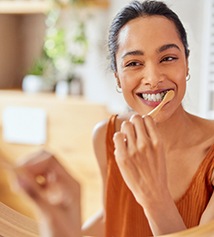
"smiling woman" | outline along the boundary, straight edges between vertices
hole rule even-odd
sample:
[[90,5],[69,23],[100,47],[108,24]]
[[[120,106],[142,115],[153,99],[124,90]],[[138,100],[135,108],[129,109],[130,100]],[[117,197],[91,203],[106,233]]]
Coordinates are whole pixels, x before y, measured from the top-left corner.
[[[115,114],[95,126],[93,140],[95,153],[99,165],[103,183],[103,196],[104,200],[102,209],[98,214],[83,225],[83,235],[113,237],[111,236],[126,237],[133,236],[137,237],[158,236],[170,234],[176,236],[175,232],[190,236],[196,233],[206,233],[213,230],[213,223],[203,227],[198,226],[214,221],[214,197],[213,193],[214,177],[214,121],[204,119],[189,113],[185,110],[182,104],[186,89],[186,79],[189,73],[189,51],[186,32],[177,15],[162,1],[134,1],[125,6],[115,17],[110,28],[109,39],[109,46],[111,65],[117,84],[122,90],[124,98],[132,112],[125,114]],[[68,177],[61,167],[57,170],[58,165],[51,157],[50,161],[56,165],[54,172],[59,172],[57,181],[61,183],[62,189],[71,196],[74,208],[72,213],[72,205],[67,206],[68,212],[52,205],[39,191],[42,187],[36,187],[32,184],[35,180],[27,179],[23,187],[26,191],[36,202],[43,214],[47,217],[46,222],[54,233],[60,233],[60,228],[64,236],[71,236],[76,220],[78,224],[75,228],[79,228],[79,194],[78,189],[72,189],[73,185],[77,188],[73,179]],[[161,103],[166,97],[162,97],[167,91],[173,91],[173,96],[163,107]],[[162,106],[154,118],[147,115],[160,105]],[[33,166],[29,167],[29,163],[21,167],[31,174]],[[74,222],[74,213],[78,214]],[[54,226],[56,222],[61,224]]]
[[[120,43],[116,56],[117,70],[115,73],[119,84],[123,90],[124,97],[129,106],[142,115],[149,112],[152,108],[157,106],[156,95],[170,89],[175,90],[175,85],[165,80],[167,77],[180,84],[178,96],[180,97],[177,103],[183,98],[186,86],[184,78],[188,75],[188,64],[184,46],[178,35],[176,30],[172,30],[174,27],[174,23],[160,16],[151,16],[149,17],[139,17],[131,21],[122,27],[118,39]],[[138,99],[138,103],[135,102],[135,98],[131,95],[140,95],[144,94],[148,95],[146,99],[142,98]],[[140,28],[144,29],[139,36],[138,33]],[[151,39],[154,39],[152,46],[151,43]],[[133,35],[130,39],[129,35]],[[130,93],[131,89],[134,93]],[[175,76],[175,71],[177,72]]]
[[[95,152],[103,174],[105,202],[103,213],[103,219],[105,223],[105,236],[141,236],[161,235],[181,231],[212,220],[213,192],[212,175],[214,154],[214,122],[191,115],[184,110],[182,102],[186,89],[186,78],[189,73],[189,51],[186,32],[177,15],[168,8],[162,1],[133,1],[122,9],[114,19],[110,28],[109,39],[109,48],[112,68],[118,85],[122,90],[124,98],[131,110],[131,114],[113,115],[108,122],[102,123],[96,127],[94,142]],[[164,105],[154,119],[146,115],[158,107],[167,91],[174,91],[174,97]],[[192,137],[193,131],[197,136]]]

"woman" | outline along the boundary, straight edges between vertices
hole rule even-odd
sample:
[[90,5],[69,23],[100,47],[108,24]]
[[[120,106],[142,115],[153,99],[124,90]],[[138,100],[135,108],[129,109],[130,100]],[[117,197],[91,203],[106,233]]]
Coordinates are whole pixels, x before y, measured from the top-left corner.
[[[113,21],[110,31],[109,40],[109,47],[113,71],[118,84],[128,105],[133,111],[133,115],[120,115],[112,116],[110,120],[96,127],[94,144],[95,150],[101,170],[105,191],[105,207],[103,213],[103,227],[105,226],[105,236],[145,236],[166,234],[186,229],[209,221],[214,219],[213,174],[214,142],[214,122],[194,116],[186,112],[181,104],[186,90],[186,80],[189,76],[188,58],[189,54],[186,32],[177,16],[164,3],[155,1],[146,1],[142,3],[134,1],[122,10]],[[160,103],[167,90],[173,90],[175,94],[174,98],[162,108],[158,115],[154,119],[145,115]]]
[[[200,118],[190,114],[183,109],[182,102],[186,88],[186,81],[189,77],[189,68],[188,61],[189,51],[185,29],[176,14],[169,9],[164,3],[157,1],[146,1],[142,2],[134,1],[127,5],[114,19],[110,29],[109,46],[112,67],[118,86],[121,90],[126,101],[132,112],[125,115],[114,115],[107,121],[102,122],[96,126],[94,134],[94,148],[100,168],[103,180],[104,192],[104,207],[102,213],[83,226],[83,234],[93,236],[120,237],[161,235],[181,231],[214,220],[214,199],[213,192],[214,176],[213,172],[214,164],[214,122]],[[159,105],[167,91],[174,90],[174,98],[163,107],[155,118],[146,115]]]

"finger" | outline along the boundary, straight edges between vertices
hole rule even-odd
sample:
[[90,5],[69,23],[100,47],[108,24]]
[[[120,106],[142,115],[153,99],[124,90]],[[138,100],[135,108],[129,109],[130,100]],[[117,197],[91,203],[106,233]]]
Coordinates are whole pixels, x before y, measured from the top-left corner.
[[126,143],[127,147],[133,147],[135,146],[136,136],[135,129],[133,125],[130,121],[124,121],[121,126],[121,131],[124,135],[125,133]]
[[126,181],[130,182],[130,179],[133,179],[134,177],[138,177],[139,174],[138,169],[132,159],[129,159],[128,153],[127,151],[127,147],[124,141],[124,139],[125,135],[123,133],[119,132],[115,133],[113,138],[115,145],[115,158],[118,165],[118,167],[123,177]]
[[137,136],[137,141],[144,142],[148,139],[148,132],[144,122],[144,118],[143,120],[142,116],[135,114],[137,115],[132,116],[131,121],[133,124],[135,128],[136,138]]
[[144,119],[145,126],[148,134],[150,138],[153,145],[157,145],[158,144],[160,140],[159,135],[156,124],[151,116],[145,116]]
[[44,212],[50,213],[51,209],[56,208],[62,209],[66,208],[68,212],[69,210],[70,209],[66,207],[69,207],[73,200],[73,199],[80,198],[80,185],[79,187],[77,182],[76,186],[72,185],[64,186],[60,182],[56,181],[57,182],[49,183],[45,186],[39,184],[28,175],[24,172],[20,173],[17,174],[17,180],[19,185],[25,192],[29,197],[29,198],[33,200],[36,205]]
[[47,167],[50,167],[50,163],[54,161],[51,160],[54,159],[54,156],[50,153],[46,151],[42,150],[31,154],[24,158],[18,161],[17,166],[17,167],[26,168],[31,172],[35,174],[44,172],[43,171],[43,170],[47,170]]
[[70,187],[78,187],[73,190],[78,190],[78,188],[79,183],[69,174],[61,163],[50,153],[46,151],[40,151],[35,153],[34,153],[29,156],[24,160],[22,162],[17,168],[17,170],[20,169],[18,170],[24,171],[24,173],[28,175],[28,180],[29,178],[31,182],[36,182],[41,187],[45,188],[45,187],[50,190],[52,187],[54,183],[59,183],[61,188],[63,188],[67,193],[71,191]]
[[49,175],[55,173],[54,175],[65,180],[66,179],[71,179],[70,175],[68,173],[58,160],[50,153],[46,151],[40,151],[30,155],[26,158],[21,161],[18,165],[18,168],[24,170],[29,173],[29,176],[36,179],[40,184],[45,184],[45,183],[48,179],[49,178],[54,176]]
[[24,159],[18,164],[16,170],[21,174],[26,174],[24,175],[28,176],[29,182],[34,183],[34,182],[43,187],[47,186],[49,181],[50,181],[50,170],[51,166],[49,165],[53,162],[52,155],[49,153],[44,151],[40,151],[30,155]]
[[115,146],[115,150],[114,153],[116,158],[121,158],[126,156],[126,138],[125,134],[124,134],[121,132],[116,132],[113,137],[113,141]]
[[30,178],[29,177],[28,175],[23,172],[18,172],[16,178],[17,176],[17,180],[18,184],[21,188],[27,195],[31,199],[40,207],[42,208],[46,208],[47,205],[45,200],[44,199],[41,194],[41,190],[39,186],[35,181]]

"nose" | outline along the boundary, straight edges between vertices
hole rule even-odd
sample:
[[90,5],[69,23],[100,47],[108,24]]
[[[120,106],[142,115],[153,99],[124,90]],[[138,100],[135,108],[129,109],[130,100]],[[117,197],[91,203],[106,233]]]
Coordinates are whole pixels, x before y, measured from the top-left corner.
[[158,87],[158,86],[163,80],[160,70],[159,70],[157,65],[154,65],[153,63],[149,63],[145,66],[144,71],[143,81],[145,85],[150,87],[150,89],[154,89]]

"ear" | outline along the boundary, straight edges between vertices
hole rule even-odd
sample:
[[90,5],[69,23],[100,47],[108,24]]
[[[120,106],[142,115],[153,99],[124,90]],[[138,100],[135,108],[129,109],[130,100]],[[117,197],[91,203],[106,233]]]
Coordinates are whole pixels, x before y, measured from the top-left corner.
[[186,72],[186,76],[190,75],[189,74],[189,67],[188,67]]
[[186,76],[188,76],[190,72],[189,71],[189,61],[187,59],[186,72]]
[[115,72],[114,75],[115,79],[116,77],[117,85],[120,89],[121,87],[121,85],[119,77],[117,72]]

